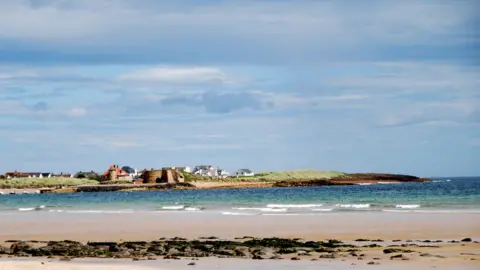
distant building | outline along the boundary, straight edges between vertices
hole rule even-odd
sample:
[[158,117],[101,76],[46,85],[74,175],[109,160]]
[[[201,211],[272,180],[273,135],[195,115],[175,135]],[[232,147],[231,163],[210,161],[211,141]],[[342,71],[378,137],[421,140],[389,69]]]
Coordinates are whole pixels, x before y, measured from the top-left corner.
[[[20,172],[14,171],[16,172],[8,172],[5,174],[5,178],[9,179],[16,178],[43,178],[43,174],[39,172]],[[48,173],[45,173],[46,176],[48,176]]]
[[248,169],[240,169],[235,173],[237,177],[238,176],[253,176],[255,175],[254,172]]
[[123,165],[122,170],[128,173],[131,178],[132,176],[132,179],[136,179],[138,178],[140,174],[137,169],[135,169],[129,166],[124,166]]
[[231,175],[230,174],[228,171],[221,169],[217,169],[217,176],[221,178],[225,178]]
[[[111,165],[108,170],[103,173],[101,177],[102,182],[103,181],[114,181],[121,180],[130,181],[134,180],[130,173],[121,168],[117,165]],[[128,167],[126,167],[130,169],[132,168]],[[134,174],[135,172],[131,173]]]
[[215,167],[211,165],[197,165],[193,170],[193,174],[209,177],[216,177],[217,175],[217,171]]

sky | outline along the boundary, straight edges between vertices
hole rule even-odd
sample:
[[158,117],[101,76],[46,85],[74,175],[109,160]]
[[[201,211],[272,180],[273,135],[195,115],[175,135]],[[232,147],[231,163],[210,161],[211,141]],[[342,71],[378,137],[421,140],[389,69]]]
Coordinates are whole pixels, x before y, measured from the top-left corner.
[[306,169],[414,174],[420,176],[480,175],[480,61],[479,2],[474,0],[442,1],[407,1],[219,0],[10,0],[0,0],[0,171],[38,171],[75,172],[81,170],[104,171],[111,163],[141,168],[210,164],[232,171],[241,168],[263,171]]

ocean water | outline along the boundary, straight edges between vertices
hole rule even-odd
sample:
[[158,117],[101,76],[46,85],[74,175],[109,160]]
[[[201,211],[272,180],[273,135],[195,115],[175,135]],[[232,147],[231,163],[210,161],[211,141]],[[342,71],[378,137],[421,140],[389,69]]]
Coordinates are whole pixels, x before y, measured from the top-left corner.
[[208,213],[215,213],[222,215],[311,215],[334,213],[343,213],[363,211],[370,211],[396,213],[416,212],[449,213],[480,213],[480,177],[463,178],[438,178],[431,182],[419,183],[399,183],[363,185],[278,188],[189,190],[119,192],[102,192],[58,194],[30,194],[0,195],[0,213],[15,213],[28,215],[33,212],[69,214],[125,214],[138,212],[153,213],[161,213],[178,212],[195,214]]

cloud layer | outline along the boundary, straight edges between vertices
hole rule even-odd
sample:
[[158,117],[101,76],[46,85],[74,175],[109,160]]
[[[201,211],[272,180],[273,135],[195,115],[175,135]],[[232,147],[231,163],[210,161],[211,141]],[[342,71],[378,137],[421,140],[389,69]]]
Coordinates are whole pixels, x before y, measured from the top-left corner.
[[431,175],[480,174],[473,161],[480,159],[477,142],[480,135],[479,55],[476,49],[480,43],[478,31],[478,5],[476,1],[361,1],[204,1],[164,1],[50,0],[34,1],[0,1],[0,147],[10,154],[2,160],[6,170],[57,170],[102,169],[111,163],[150,167],[203,163],[210,163],[232,170],[245,166],[256,171],[310,168],[349,171],[374,171]]

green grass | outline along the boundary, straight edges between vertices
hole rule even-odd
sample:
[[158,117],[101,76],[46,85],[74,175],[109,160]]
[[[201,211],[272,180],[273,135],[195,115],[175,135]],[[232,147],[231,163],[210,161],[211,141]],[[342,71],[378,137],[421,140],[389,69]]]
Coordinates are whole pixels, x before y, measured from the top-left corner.
[[56,177],[54,178],[22,178],[4,179],[0,179],[0,187],[5,189],[10,188],[14,189],[27,188],[42,188],[53,187],[66,186],[89,185],[94,185],[99,183],[95,180],[72,178]]
[[258,173],[252,177],[239,177],[239,179],[254,181],[279,182],[277,181],[300,181],[311,180],[328,179],[339,176],[345,175],[345,173],[334,171],[328,171],[306,170],[293,170],[295,171],[271,172],[264,172]]
[[185,178],[186,182],[201,181],[212,181],[216,182],[220,181],[225,182],[248,182],[268,182],[291,181],[303,181],[310,180],[329,179],[334,177],[341,176],[345,175],[345,173],[334,171],[301,170],[295,170],[293,171],[271,172],[261,172],[254,175],[256,176],[246,177],[240,177],[232,176],[227,178],[221,179],[207,177],[203,177],[191,174],[185,174]]

